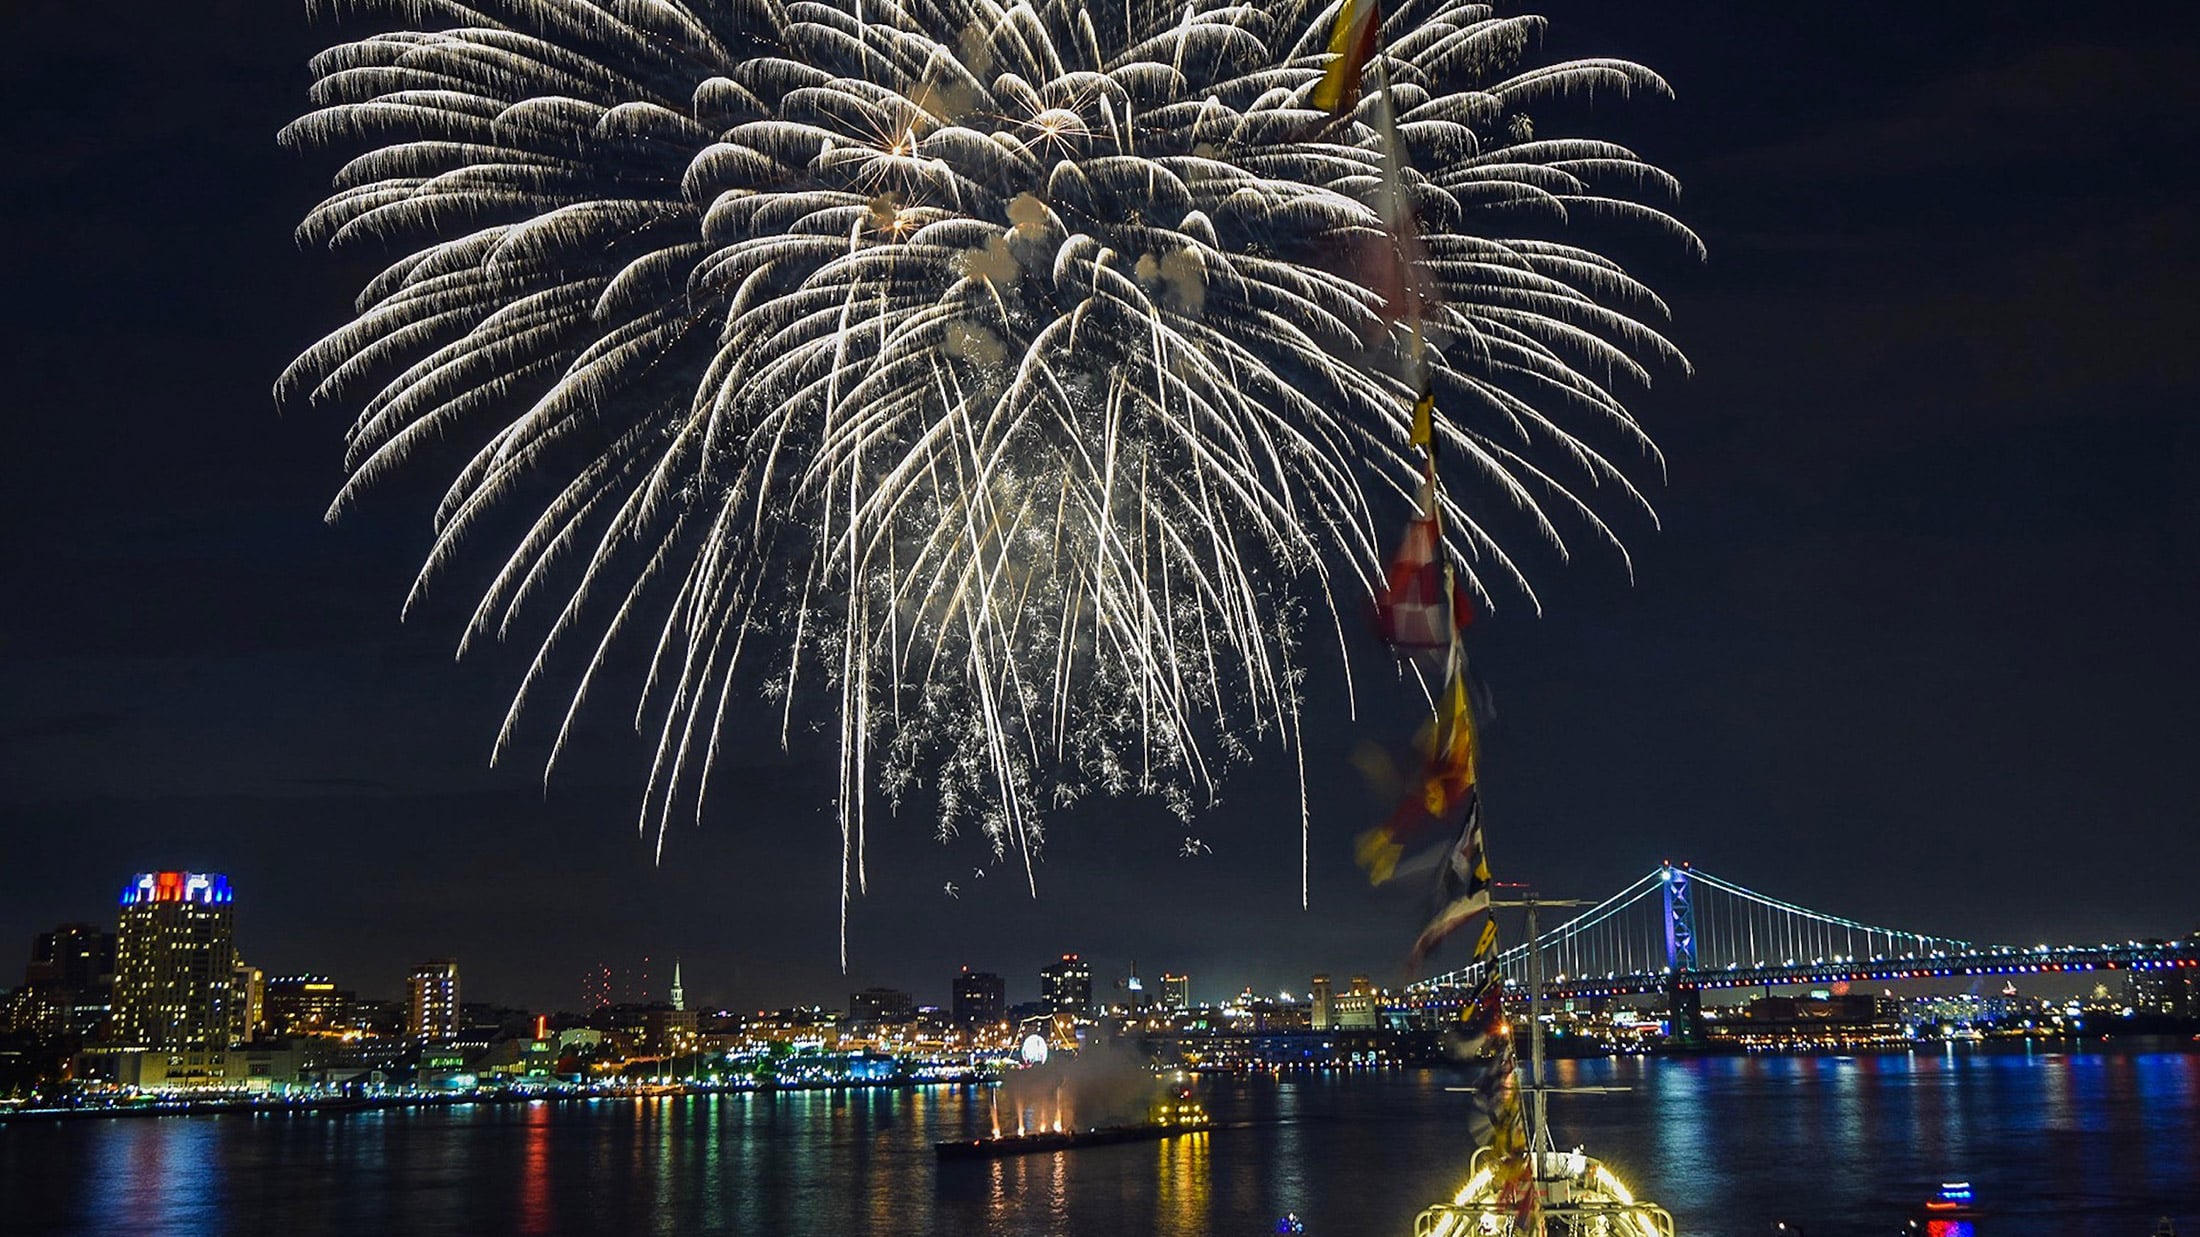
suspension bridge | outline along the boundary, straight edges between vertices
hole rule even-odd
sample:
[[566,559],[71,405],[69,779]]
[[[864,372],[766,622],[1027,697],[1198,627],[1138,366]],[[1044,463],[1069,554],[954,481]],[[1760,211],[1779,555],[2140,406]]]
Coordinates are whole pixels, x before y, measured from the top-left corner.
[[[1538,951],[1545,998],[1590,998],[1657,993],[1672,994],[1674,1013],[1692,1013],[1701,991],[1727,988],[1975,976],[2009,976],[2100,971],[2143,971],[2200,967],[2200,935],[2172,941],[2022,946],[1987,944],[1874,925],[1797,906],[1689,866],[1666,863],[1528,943],[1500,952],[1495,962],[1509,987],[1524,988],[1529,981],[1531,947]],[[1482,968],[1469,967],[1422,979],[1408,990],[1422,1002],[1439,1005],[1480,984]]]

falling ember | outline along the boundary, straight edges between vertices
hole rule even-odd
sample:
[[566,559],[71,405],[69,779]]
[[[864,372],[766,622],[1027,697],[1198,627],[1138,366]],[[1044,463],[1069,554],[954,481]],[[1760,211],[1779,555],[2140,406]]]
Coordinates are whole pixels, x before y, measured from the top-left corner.
[[[1153,795],[1185,819],[1212,802],[1225,769],[1299,735],[1305,630],[1359,611],[1390,520],[1418,481],[1381,279],[1340,259],[1385,235],[1372,195],[1384,141],[1364,115],[1329,119],[1313,106],[1332,6],[1219,0],[1091,6],[966,0],[780,5],[771,0],[308,0],[335,17],[448,27],[372,34],[316,57],[311,111],[282,134],[291,147],[360,151],[298,231],[303,242],[399,254],[362,292],[356,318],[307,350],[280,379],[278,396],[350,408],[349,473],[332,516],[416,454],[461,449],[413,601],[470,547],[506,537],[459,646],[521,638],[536,649],[493,749],[507,751],[529,703],[553,703],[552,767],[574,738],[581,705],[623,648],[650,653],[633,718],[654,749],[640,813],[660,845],[676,814],[701,815],[728,718],[772,700],[781,739],[816,725],[837,743],[842,907],[863,882],[867,815],[922,798],[942,839],[972,827],[1028,868],[1047,811],[1090,793]],[[1657,331],[1663,304],[1616,264],[1570,239],[1581,224],[1638,226],[1697,244],[1662,208],[1677,186],[1630,151],[1525,115],[1596,93],[1665,92],[1650,70],[1617,60],[1525,64],[1544,21],[1437,0],[1383,30],[1375,61],[1415,102],[1397,137],[1407,149],[1451,478],[1445,527],[1478,595],[1529,583],[1486,515],[1516,510],[1563,552],[1562,524],[1617,545],[1591,493],[1646,507],[1620,463],[1653,450],[1620,397],[1679,356]]]

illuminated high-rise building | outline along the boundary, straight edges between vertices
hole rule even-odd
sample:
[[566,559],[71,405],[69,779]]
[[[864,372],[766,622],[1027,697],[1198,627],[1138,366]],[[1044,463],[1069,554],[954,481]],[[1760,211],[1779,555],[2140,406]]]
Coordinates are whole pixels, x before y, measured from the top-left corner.
[[264,1024],[265,975],[260,968],[249,966],[240,960],[234,967],[234,987],[236,998],[232,1008],[231,1043],[242,1043],[254,1040]]
[[1137,969],[1136,959],[1130,961],[1128,975],[1117,983],[1118,990],[1124,993],[1124,1005],[1134,1011],[1144,1011],[1150,1002]]
[[99,1028],[111,1014],[113,974],[115,966],[116,935],[94,924],[68,923],[36,936],[23,983],[5,1009],[0,1009],[0,1031],[20,1032],[45,1037],[88,1034]]
[[1090,969],[1076,953],[1063,954],[1059,962],[1041,970],[1041,999],[1054,1013],[1080,1015],[1089,1014],[1092,1003],[1092,982]]
[[233,892],[225,875],[172,871],[140,874],[124,891],[116,949],[112,1040],[119,1045],[152,1048],[227,1047],[242,1025],[232,913]]
[[1173,973],[1165,973],[1161,980],[1161,1002],[1164,1008],[1174,1010],[1183,1010],[1190,1007],[1188,975]]
[[1006,1011],[1004,980],[998,975],[984,972],[972,972],[966,965],[954,979],[952,989],[952,1013],[958,1025],[971,1026],[999,1023],[1004,1019]]
[[1311,1027],[1318,1032],[1331,1029],[1334,1017],[1332,980],[1328,974],[1317,974],[1312,977],[1311,1000]]
[[459,970],[455,960],[441,959],[420,964],[413,969],[408,979],[406,1033],[415,1038],[425,1040],[449,1040],[457,1035],[460,1000]]

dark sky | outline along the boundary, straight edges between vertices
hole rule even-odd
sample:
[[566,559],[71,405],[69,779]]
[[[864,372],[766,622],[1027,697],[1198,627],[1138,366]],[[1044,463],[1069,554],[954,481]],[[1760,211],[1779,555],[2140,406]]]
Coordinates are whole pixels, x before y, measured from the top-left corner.
[[[1551,55],[1626,55],[1666,74],[1678,100],[1599,103],[1595,124],[1679,175],[1710,261],[1628,253],[1672,303],[1696,376],[1666,381],[1637,404],[1671,459],[1660,530],[1629,524],[1636,581],[1606,552],[1535,564],[1547,614],[1513,606],[1478,627],[1474,654],[1497,703],[1485,768],[1499,873],[1562,895],[1602,896],[1669,855],[1785,898],[1867,920],[1979,939],[2078,940],[2181,933],[2200,923],[2199,697],[2200,469],[2200,32],[2189,7],[1994,3],[1733,4],[1550,0]],[[44,925],[113,915],[113,894],[136,869],[185,865],[231,873],[246,956],[271,971],[314,969],[385,995],[418,958],[457,954],[471,997],[573,1007],[586,970],[680,952],[696,998],[755,1007],[889,983],[941,1001],[955,964],[1003,971],[1022,1000],[1053,953],[1082,949],[1101,972],[1190,970],[1198,996],[1300,985],[1317,968],[1398,978],[1415,899],[1363,886],[1348,841],[1381,810],[1346,759],[1357,738],[1410,729],[1380,710],[1356,730],[1321,683],[1306,757],[1314,791],[1313,910],[1298,909],[1296,806],[1277,753],[1226,785],[1224,805],[1194,829],[1214,853],[1178,859],[1185,830],[1152,804],[1108,803],[1056,820],[1036,902],[972,840],[938,847],[923,818],[880,822],[870,895],[854,906],[850,974],[838,975],[830,755],[757,749],[723,779],[710,820],[672,834],[662,866],[632,826],[643,753],[605,718],[576,769],[543,795],[540,735],[495,772],[484,758],[523,659],[516,648],[451,662],[463,588],[401,626],[395,613],[425,544],[432,472],[390,488],[335,528],[319,518],[341,475],[337,414],[275,411],[268,388],[295,352],[341,320],[361,271],[290,240],[332,165],[279,152],[272,135],[303,103],[306,57],[334,36],[275,0],[134,6],[12,0],[0,15],[0,316],[6,371],[0,502],[0,984]]]

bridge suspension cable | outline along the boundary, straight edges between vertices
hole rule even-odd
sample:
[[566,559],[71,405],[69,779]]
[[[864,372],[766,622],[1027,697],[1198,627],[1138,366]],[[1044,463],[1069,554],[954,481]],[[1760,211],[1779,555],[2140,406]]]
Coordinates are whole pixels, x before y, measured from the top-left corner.
[[[1654,868],[1616,893],[1536,938],[1553,982],[1661,975],[1678,970],[1699,972],[1938,957],[1974,951],[1968,941],[1881,927],[1813,910],[1757,892],[1707,872],[1668,864]],[[1511,984],[1525,983],[1528,946],[1524,943],[1502,952],[1495,962]],[[1479,978],[1479,968],[1467,967],[1420,981],[1415,989],[1467,985]]]

